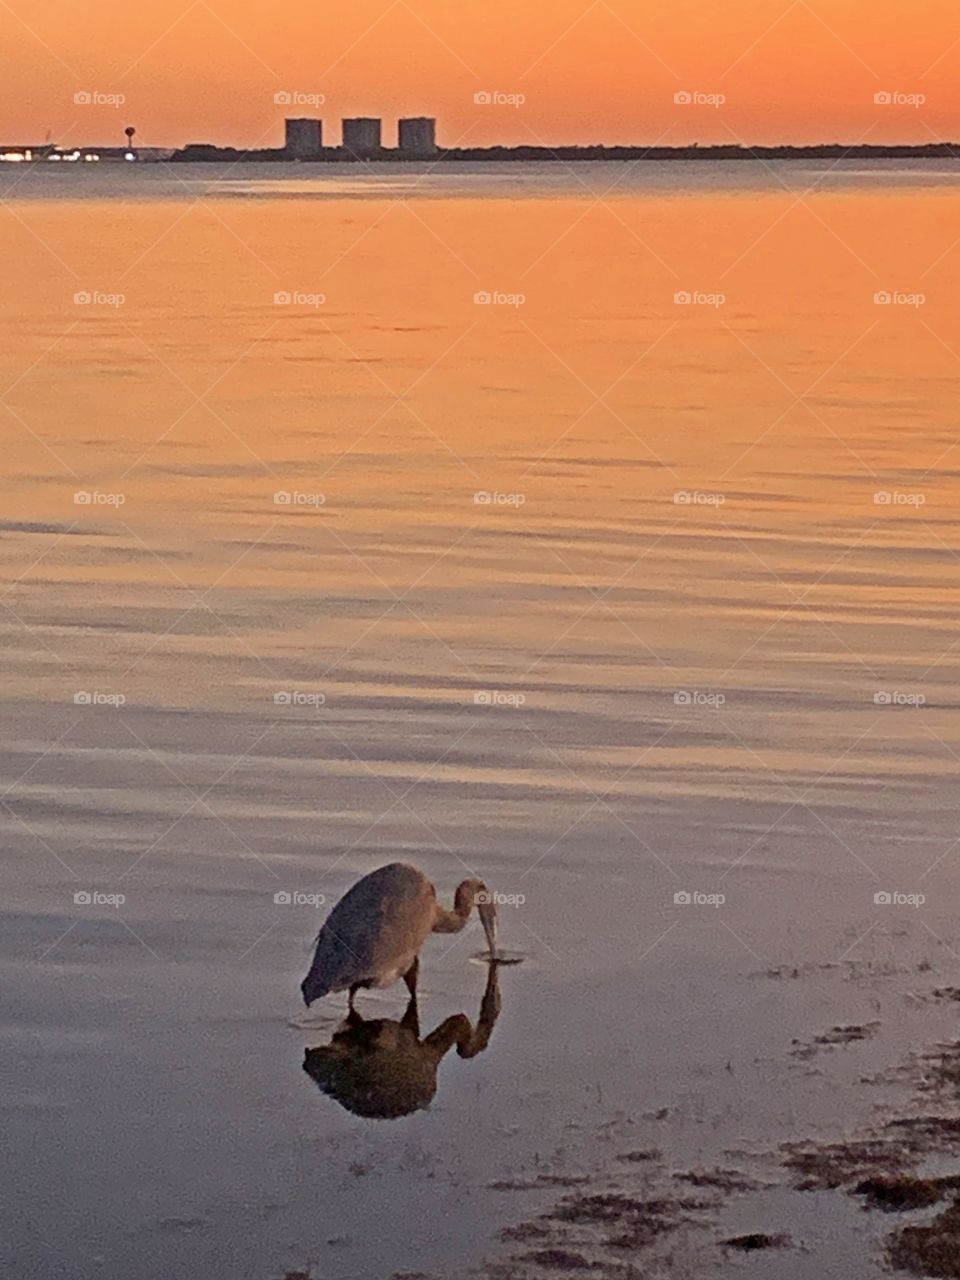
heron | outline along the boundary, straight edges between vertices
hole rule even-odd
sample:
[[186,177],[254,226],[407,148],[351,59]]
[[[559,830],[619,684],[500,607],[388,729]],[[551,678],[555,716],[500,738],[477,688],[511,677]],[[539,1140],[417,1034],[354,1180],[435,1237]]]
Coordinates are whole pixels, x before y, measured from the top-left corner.
[[496,957],[496,909],[494,897],[479,878],[464,879],[456,889],[451,910],[439,904],[434,885],[420,869],[404,863],[390,863],[364,876],[337,902],[320,931],[312,964],[301,989],[306,1006],[331,993],[349,990],[348,1006],[351,1012],[359,989],[387,987],[402,977],[412,998],[416,997],[420,950],[430,933],[455,933],[464,930],[475,904],[487,938],[491,961]]

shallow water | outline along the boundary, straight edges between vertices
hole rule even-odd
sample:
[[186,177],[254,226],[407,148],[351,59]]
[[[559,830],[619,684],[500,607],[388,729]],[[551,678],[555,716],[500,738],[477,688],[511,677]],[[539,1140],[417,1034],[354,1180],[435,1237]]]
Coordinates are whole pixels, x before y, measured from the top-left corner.
[[[604,1168],[620,1148],[655,1140],[680,1168],[744,1139],[768,1144],[851,1120],[856,1069],[827,1090],[783,1063],[792,1039],[881,1008],[886,1050],[909,1048],[903,1009],[918,963],[957,979],[958,509],[956,175],[935,167],[615,166],[286,178],[278,166],[2,173],[5,284],[0,309],[5,455],[0,550],[5,729],[2,756],[5,1151],[4,1261],[19,1275],[260,1279],[310,1265],[334,1280],[419,1270],[445,1276],[497,1255],[497,1233],[544,1195],[492,1188],[503,1179]],[[319,1093],[301,1069],[304,1046],[330,1038],[338,1009],[298,1011],[298,988],[323,911],[356,876],[397,857],[420,864],[445,894],[474,872],[521,903],[501,908],[503,945],[526,960],[500,974],[503,1008],[483,1056],[443,1061],[434,1106],[399,1121],[359,1121]],[[460,1011],[476,1018],[484,983],[475,929],[429,943],[423,959],[423,1030]],[[901,977],[852,989],[830,972],[789,987],[752,977],[775,966],[881,962]],[[369,1016],[399,1018],[404,1002],[396,990],[360,999]],[[820,1275],[850,1243],[790,1265]],[[866,1044],[830,1060],[863,1067],[877,1049]],[[925,898],[876,905],[877,892]],[[123,904],[74,902],[94,890]]]

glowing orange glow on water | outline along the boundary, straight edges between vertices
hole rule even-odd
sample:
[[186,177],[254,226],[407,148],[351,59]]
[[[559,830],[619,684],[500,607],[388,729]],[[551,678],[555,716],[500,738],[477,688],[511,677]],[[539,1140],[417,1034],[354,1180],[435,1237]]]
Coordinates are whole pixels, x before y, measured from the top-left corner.
[[[397,549],[406,542],[442,553],[464,520],[475,521],[474,491],[524,493],[524,520],[557,534],[557,574],[572,566],[587,582],[617,577],[619,528],[650,541],[639,578],[673,584],[677,554],[691,589],[642,619],[643,636],[675,644],[711,598],[728,596],[731,660],[742,641],[731,556],[745,573],[817,573],[858,530],[872,543],[928,541],[928,523],[894,520],[873,501],[878,489],[910,489],[915,474],[939,520],[957,513],[950,459],[957,357],[950,340],[957,268],[951,201],[941,190],[828,190],[801,199],[772,185],[759,192],[629,191],[596,204],[570,191],[553,199],[317,199],[167,200],[108,205],[74,201],[29,203],[8,227],[7,296],[19,301],[2,316],[10,392],[5,475],[10,509],[30,519],[95,521],[104,514],[72,505],[78,487],[127,493],[123,520],[196,560],[190,581],[202,590],[229,564],[231,587],[301,586],[313,594],[375,590],[336,539],[360,539],[381,578],[400,590],[417,574]],[[123,558],[102,558],[96,538],[75,586],[83,613],[91,561],[103,589],[122,578],[136,597],[141,568]],[[521,541],[494,573],[529,580],[552,570],[542,547]],[[326,494],[314,539],[301,511],[277,510],[272,494],[299,488]],[[557,618],[549,611],[511,623],[503,644],[546,642]],[[948,590],[942,567],[919,560],[910,599]],[[310,636],[311,650],[353,634],[346,609]],[[727,492],[722,512],[678,506],[676,492]],[[891,591],[868,575],[857,590],[861,608],[886,610]],[[812,596],[846,616],[852,597],[827,578]],[[434,585],[462,581],[460,557],[446,554],[434,570]],[[475,533],[462,550],[483,582],[485,555]],[[69,595],[72,569],[55,555],[47,566]],[[458,646],[489,643],[448,619]],[[235,565],[240,534],[264,543]],[[762,615],[775,604],[762,592],[742,608]],[[873,300],[888,290],[906,299],[887,305]],[[96,284],[94,303],[73,302]],[[225,547],[218,535],[238,522]]]

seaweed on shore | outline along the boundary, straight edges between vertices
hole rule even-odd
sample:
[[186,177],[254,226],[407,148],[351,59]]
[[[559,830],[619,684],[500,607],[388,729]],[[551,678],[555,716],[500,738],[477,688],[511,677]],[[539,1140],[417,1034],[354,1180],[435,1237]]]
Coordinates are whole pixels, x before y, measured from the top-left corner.
[[720,1242],[721,1247],[746,1252],[751,1252],[770,1249],[781,1249],[789,1247],[791,1243],[790,1237],[785,1234],[772,1235],[758,1232],[730,1238]]
[[952,1190],[960,1190],[960,1176],[954,1175],[941,1177],[921,1178],[905,1175],[903,1176],[875,1177],[866,1179],[853,1188],[853,1194],[863,1197],[866,1207],[889,1213],[908,1212],[931,1207],[941,1202]]
[[793,1057],[805,1060],[816,1056],[821,1050],[833,1048],[872,1039],[880,1029],[882,1023],[874,1021],[869,1023],[837,1025],[815,1036],[809,1042],[794,1038],[790,1052]]
[[687,1171],[673,1174],[675,1179],[699,1188],[708,1188],[728,1192],[749,1192],[759,1190],[762,1184],[739,1170],[716,1168]]
[[960,1276],[960,1197],[929,1223],[904,1227],[894,1234],[888,1244],[887,1255],[891,1265],[919,1276],[933,1277],[939,1280],[958,1280]]
[[579,1194],[564,1201],[546,1216],[548,1220],[577,1225],[600,1225],[610,1230],[603,1243],[614,1249],[635,1249],[647,1247],[664,1235],[675,1231],[689,1219],[689,1212],[713,1208],[713,1202],[686,1197],[637,1197],[618,1192]]
[[909,1166],[918,1162],[906,1146],[888,1137],[874,1136],[859,1140],[849,1140],[823,1144],[802,1143],[786,1145],[780,1149],[784,1152],[784,1165],[793,1175],[795,1189],[802,1191],[835,1190],[874,1175],[895,1175],[901,1173],[905,1164]]

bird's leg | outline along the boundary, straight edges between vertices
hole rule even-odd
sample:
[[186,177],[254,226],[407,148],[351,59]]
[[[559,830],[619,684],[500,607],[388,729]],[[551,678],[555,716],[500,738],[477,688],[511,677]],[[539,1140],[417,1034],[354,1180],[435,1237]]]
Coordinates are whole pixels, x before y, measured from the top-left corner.
[[402,1028],[411,1032],[418,1041],[420,1033],[418,1007],[416,996],[412,995],[409,1000],[408,1005],[400,1024]]
[[355,1005],[355,999],[357,991],[360,989],[360,984],[355,984],[349,988],[348,1007],[348,1014],[356,1014]]
[[419,969],[419,958],[416,956],[408,971],[402,976],[410,994],[408,1005],[400,1025],[412,1032],[417,1039],[419,1039],[419,1024],[417,994],[417,984]]

